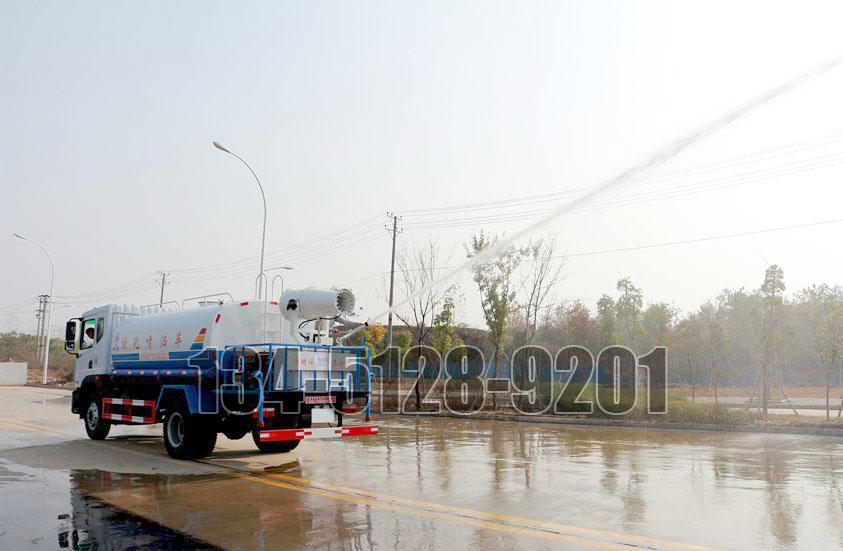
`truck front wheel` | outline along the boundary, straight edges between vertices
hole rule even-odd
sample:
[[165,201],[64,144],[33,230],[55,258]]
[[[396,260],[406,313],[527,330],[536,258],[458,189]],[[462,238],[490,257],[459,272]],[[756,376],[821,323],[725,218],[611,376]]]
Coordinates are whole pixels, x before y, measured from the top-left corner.
[[217,433],[213,425],[201,415],[191,415],[184,406],[171,407],[165,419],[163,431],[165,446],[169,455],[174,458],[181,459],[198,459],[206,457],[212,453],[216,443]]
[[95,440],[104,440],[109,433],[112,424],[102,417],[101,400],[99,396],[93,396],[86,406],[84,421],[86,432],[90,439]]

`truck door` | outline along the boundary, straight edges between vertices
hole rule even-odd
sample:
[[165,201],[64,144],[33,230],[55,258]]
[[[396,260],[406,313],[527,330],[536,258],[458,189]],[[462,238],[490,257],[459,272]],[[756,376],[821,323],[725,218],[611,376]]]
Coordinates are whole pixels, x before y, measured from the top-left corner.
[[103,339],[105,331],[104,317],[100,315],[82,319],[81,328],[82,333],[80,338],[79,355],[77,359],[75,379],[79,382],[89,375],[107,373],[108,367],[106,354],[109,341]]

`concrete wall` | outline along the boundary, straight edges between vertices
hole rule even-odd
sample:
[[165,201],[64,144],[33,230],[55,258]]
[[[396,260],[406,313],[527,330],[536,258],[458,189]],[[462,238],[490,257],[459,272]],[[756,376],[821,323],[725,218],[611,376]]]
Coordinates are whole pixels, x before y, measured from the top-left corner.
[[27,363],[0,362],[0,386],[7,385],[25,385],[27,381]]

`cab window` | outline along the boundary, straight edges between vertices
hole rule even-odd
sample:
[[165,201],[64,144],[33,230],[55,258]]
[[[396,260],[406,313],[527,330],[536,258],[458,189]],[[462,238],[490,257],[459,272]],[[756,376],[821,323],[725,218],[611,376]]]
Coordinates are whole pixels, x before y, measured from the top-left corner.
[[98,342],[102,339],[104,332],[104,318],[98,318],[96,324],[96,342]]
[[97,322],[93,319],[83,321],[81,344],[80,349],[88,349],[93,347],[96,341],[96,330]]

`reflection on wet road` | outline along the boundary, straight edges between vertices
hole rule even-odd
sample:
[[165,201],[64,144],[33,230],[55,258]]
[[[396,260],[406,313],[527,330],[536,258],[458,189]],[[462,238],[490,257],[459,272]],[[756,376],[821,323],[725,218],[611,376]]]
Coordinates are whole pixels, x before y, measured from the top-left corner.
[[0,392],[0,538],[1,548],[75,548],[187,548],[270,549],[284,548],[333,549],[411,548],[546,549],[839,549],[843,543],[842,441],[831,437],[644,430],[432,418],[383,417],[380,436],[342,441],[308,441],[290,454],[259,455],[248,440],[222,441],[214,455],[204,462],[178,462],[164,454],[158,427],[120,428],[104,443],[82,439],[82,426],[62,404],[25,399],[3,388]]

